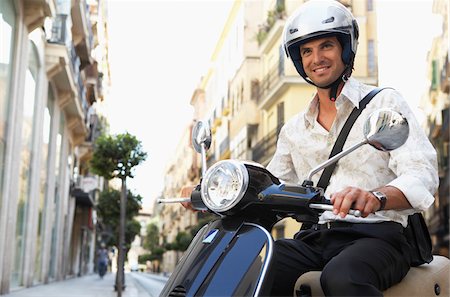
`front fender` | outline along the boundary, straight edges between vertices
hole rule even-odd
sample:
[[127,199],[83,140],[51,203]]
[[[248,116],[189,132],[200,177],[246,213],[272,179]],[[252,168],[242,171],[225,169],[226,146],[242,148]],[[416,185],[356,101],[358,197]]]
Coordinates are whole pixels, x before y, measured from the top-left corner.
[[220,219],[210,223],[202,228],[197,234],[186,252],[177,265],[160,296],[198,296],[259,296],[268,294],[267,287],[270,277],[269,268],[271,261],[273,240],[268,232],[258,225],[249,223],[229,224]]

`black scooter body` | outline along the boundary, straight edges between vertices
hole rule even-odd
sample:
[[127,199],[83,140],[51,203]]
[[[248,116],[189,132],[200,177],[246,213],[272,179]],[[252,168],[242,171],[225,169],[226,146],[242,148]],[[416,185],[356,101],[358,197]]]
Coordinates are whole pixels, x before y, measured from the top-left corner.
[[271,262],[273,241],[271,235],[263,228],[256,224],[235,220],[219,219],[209,223],[199,230],[188,249],[182,257],[160,296],[268,296],[267,288],[271,278],[269,266]]
[[[170,296],[269,296],[272,280],[270,265],[273,261],[273,238],[269,232],[275,223],[287,216],[294,216],[304,221],[317,222],[318,212],[307,207],[309,203],[320,200],[321,194],[320,190],[312,187],[289,187],[281,184],[278,179],[264,168],[250,164],[245,164],[249,174],[249,186],[242,200],[232,209],[222,214],[220,218],[209,223],[199,230],[169,279],[160,295],[165,297]],[[199,188],[190,195],[193,205],[201,204]]]

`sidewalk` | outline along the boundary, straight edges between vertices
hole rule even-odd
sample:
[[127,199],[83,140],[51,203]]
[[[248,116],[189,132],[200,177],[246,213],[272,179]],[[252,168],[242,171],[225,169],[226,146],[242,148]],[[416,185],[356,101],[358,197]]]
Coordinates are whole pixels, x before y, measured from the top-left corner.
[[[72,297],[116,297],[118,293],[114,291],[115,274],[109,273],[102,279],[96,274],[74,278],[62,281],[54,282],[44,285],[37,285],[29,288],[19,289],[6,295],[0,295],[2,297],[61,297],[65,296]],[[125,273],[126,290],[122,292],[122,297],[148,297],[150,296],[134,279],[131,275]]]

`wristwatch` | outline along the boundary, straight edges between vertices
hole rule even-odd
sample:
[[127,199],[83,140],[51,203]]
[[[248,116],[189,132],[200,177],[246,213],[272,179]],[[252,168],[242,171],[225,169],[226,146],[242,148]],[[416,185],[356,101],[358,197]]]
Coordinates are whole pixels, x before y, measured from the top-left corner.
[[379,191],[370,191],[380,202],[380,207],[377,211],[383,210],[384,209],[386,204],[387,198],[385,194]]

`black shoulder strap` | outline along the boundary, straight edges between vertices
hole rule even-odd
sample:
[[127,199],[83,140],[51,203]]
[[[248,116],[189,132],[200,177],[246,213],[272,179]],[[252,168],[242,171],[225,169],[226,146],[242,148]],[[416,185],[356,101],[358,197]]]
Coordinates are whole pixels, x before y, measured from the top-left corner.
[[[375,88],[370,92],[361,100],[359,104],[359,108],[355,107],[352,111],[344,125],[336,141],[329,157],[330,158],[341,152],[343,148],[344,144],[353,125],[356,120],[366,106],[377,93],[378,93],[385,88]],[[325,192],[332,174],[336,166],[337,162],[336,162],[331,165],[325,168],[318,182],[317,186],[324,189]]]

